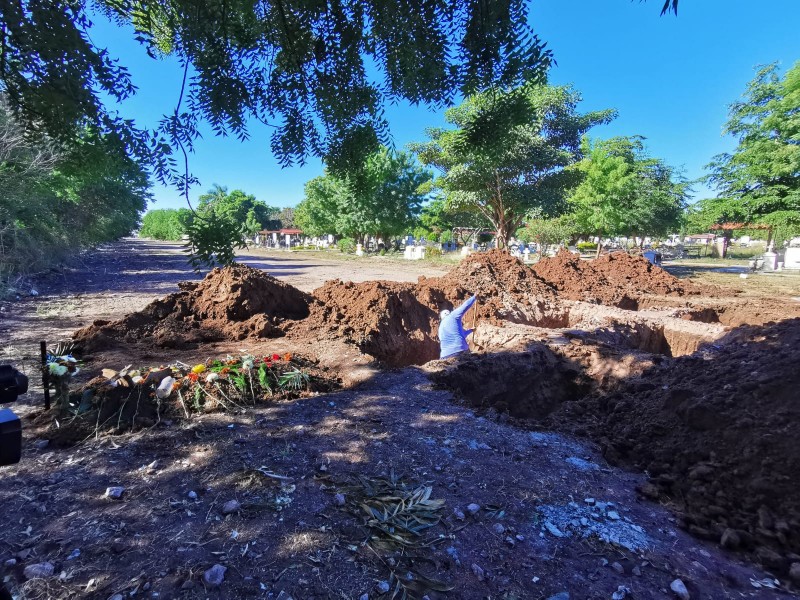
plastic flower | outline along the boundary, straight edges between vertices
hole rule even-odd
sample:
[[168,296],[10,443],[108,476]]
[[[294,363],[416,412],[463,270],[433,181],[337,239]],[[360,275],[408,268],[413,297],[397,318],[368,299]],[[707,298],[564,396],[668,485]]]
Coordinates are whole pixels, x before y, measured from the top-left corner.
[[283,357],[283,360],[288,362],[291,361],[292,357],[292,353],[290,352],[286,352]]
[[213,373],[209,373],[206,377],[206,382],[211,382],[215,380],[219,379],[219,374],[215,373],[211,372]]
[[68,373],[68,369],[66,366],[58,364],[53,362],[49,364],[49,373],[55,376],[60,377]]
[[187,379],[188,379],[192,382],[197,382],[199,378],[198,374],[194,372],[192,372],[187,375]]
[[272,360],[277,361],[281,360],[281,356],[278,354],[273,354],[272,356]]
[[228,373],[230,371],[230,367],[225,366],[227,367],[222,368],[220,372],[220,375],[224,375]]
[[242,369],[245,370],[249,370],[253,368],[254,364],[254,360],[249,358],[242,361]]
[[203,364],[197,364],[192,368],[191,372],[196,375],[202,373],[206,371],[206,366]]

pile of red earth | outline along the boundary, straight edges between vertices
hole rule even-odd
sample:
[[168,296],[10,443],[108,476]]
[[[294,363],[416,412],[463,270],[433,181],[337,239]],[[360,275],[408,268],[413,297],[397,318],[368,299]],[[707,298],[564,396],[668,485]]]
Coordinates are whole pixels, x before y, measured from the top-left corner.
[[324,332],[354,344],[361,350],[392,366],[421,364],[439,357],[438,336],[439,311],[459,305],[473,294],[479,295],[479,303],[465,315],[464,322],[466,329],[476,320],[497,324],[504,321],[551,326],[565,325],[566,313],[559,307],[554,291],[518,260],[498,250],[469,256],[447,275],[437,278],[421,277],[417,284],[380,281],[355,283],[332,280],[312,293],[320,302],[312,305],[310,317],[293,329],[293,333],[310,334]]
[[75,334],[75,341],[85,352],[96,351],[118,342],[133,343],[142,342],[168,348],[179,348],[198,343],[225,340],[239,340],[248,337],[278,337],[284,334],[279,326],[287,319],[301,319],[307,317],[312,299],[305,293],[270,276],[261,270],[241,265],[213,269],[201,282],[182,282],[179,286],[182,291],[167,296],[150,304],[144,309],[113,322],[97,321]]
[[552,425],[590,434],[602,444],[606,457],[613,463],[635,467],[650,474],[650,481],[640,489],[645,496],[674,502],[686,528],[698,536],[716,541],[726,548],[753,551],[760,562],[777,573],[785,573],[791,562],[800,562],[800,405],[797,394],[800,384],[800,319],[793,319],[763,327],[741,327],[704,351],[663,362],[624,384],[610,395],[594,394],[576,402],[567,402],[549,418]]
[[680,296],[697,295],[707,292],[706,288],[689,283],[670,274],[640,256],[632,256],[623,252],[605,254],[592,261],[581,260],[579,256],[566,250],[561,250],[555,257],[542,259],[532,268],[536,275],[556,289],[563,298],[615,306],[625,309],[637,310],[641,296],[647,294],[667,296]]

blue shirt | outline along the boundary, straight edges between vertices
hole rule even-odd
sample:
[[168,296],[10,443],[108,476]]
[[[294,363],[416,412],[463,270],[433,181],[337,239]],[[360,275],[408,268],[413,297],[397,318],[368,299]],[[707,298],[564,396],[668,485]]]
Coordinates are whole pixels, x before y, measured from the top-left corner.
[[473,330],[463,330],[462,321],[463,316],[476,301],[476,296],[474,295],[459,307],[443,318],[439,326],[440,352],[440,358],[442,359],[464,351],[469,351],[469,347],[467,343],[466,338]]

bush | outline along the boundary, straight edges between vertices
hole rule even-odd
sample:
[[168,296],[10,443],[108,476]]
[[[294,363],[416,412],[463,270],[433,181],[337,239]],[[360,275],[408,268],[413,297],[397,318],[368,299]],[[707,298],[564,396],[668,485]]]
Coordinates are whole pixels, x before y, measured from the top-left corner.
[[387,252],[386,248],[381,248],[378,253],[380,256],[384,256],[388,253]]
[[580,252],[586,252],[597,249],[597,244],[590,242],[581,242],[576,245],[576,249]]
[[433,248],[428,248],[426,251],[426,256],[429,258],[440,257],[444,254],[440,248],[431,247]]
[[340,251],[344,253],[351,253],[355,252],[356,247],[356,243],[353,239],[345,238],[337,241],[337,246]]

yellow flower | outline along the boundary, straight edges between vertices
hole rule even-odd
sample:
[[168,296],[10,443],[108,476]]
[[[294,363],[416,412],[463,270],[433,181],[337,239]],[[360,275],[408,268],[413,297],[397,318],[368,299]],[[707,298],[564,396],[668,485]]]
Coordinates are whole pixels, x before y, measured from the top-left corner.
[[198,374],[203,373],[206,369],[205,365],[203,364],[198,364],[191,369],[192,373]]

